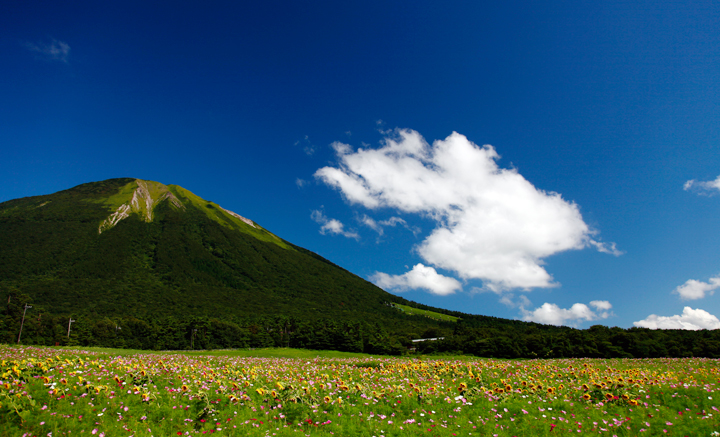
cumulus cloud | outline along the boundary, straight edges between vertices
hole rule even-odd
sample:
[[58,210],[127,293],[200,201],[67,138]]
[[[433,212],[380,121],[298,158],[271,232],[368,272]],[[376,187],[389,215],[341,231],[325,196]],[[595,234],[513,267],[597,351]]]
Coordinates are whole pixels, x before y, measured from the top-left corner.
[[380,272],[376,272],[370,279],[379,287],[389,291],[395,291],[400,292],[412,289],[424,289],[433,294],[440,295],[447,295],[452,294],[456,291],[461,289],[461,284],[456,279],[439,274],[433,267],[429,267],[419,263],[413,267],[413,269],[406,273],[401,275],[390,275]]
[[348,144],[336,143],[332,145],[339,159],[338,167],[323,167],[315,173],[316,178],[339,191],[349,203],[360,205],[372,210],[386,207],[431,218],[437,226],[415,249],[426,263],[454,272],[462,279],[481,279],[490,290],[498,291],[516,288],[551,287],[556,285],[550,274],[542,267],[544,258],[563,251],[595,246],[599,251],[620,254],[612,243],[601,243],[592,238],[595,233],[584,222],[576,204],[563,199],[560,194],[537,189],[514,169],[500,169],[495,161],[500,157],[491,145],[479,147],[460,134],[454,133],[429,145],[418,132],[411,130],[396,130],[384,139],[380,148],[360,148],[355,151]]
[[321,225],[320,233],[324,235],[328,234],[335,235],[341,235],[348,238],[359,240],[359,235],[354,231],[346,231],[342,222],[335,219],[330,219],[325,216],[322,211],[314,210],[311,215],[312,219]]
[[41,43],[37,44],[31,43],[25,43],[25,47],[36,54],[40,58],[47,60],[56,60],[67,64],[70,51],[70,47],[67,43],[53,39],[50,44]]
[[720,287],[720,275],[716,276],[717,277],[710,278],[708,282],[704,282],[691,279],[684,284],[676,288],[673,293],[679,294],[682,300],[695,300],[703,298],[707,295],[712,295],[716,289]]
[[695,309],[685,306],[682,315],[664,316],[659,316],[652,314],[645,319],[640,321],[634,322],[634,326],[653,329],[672,329],[695,330],[707,329],[711,330],[720,328],[720,320],[715,316],[701,309]]
[[720,192],[720,175],[715,180],[709,181],[701,181],[691,180],[687,181],[684,185],[684,190],[689,191],[694,191],[700,194],[704,194],[708,195],[717,194]]
[[607,301],[593,301],[589,304],[595,308],[597,312],[590,309],[587,305],[580,303],[576,303],[568,309],[561,308],[557,305],[552,303],[546,303],[532,311],[530,311],[521,306],[521,311],[523,315],[523,320],[546,324],[574,326],[583,321],[592,321],[601,319],[605,319],[613,315],[610,311],[612,305]]

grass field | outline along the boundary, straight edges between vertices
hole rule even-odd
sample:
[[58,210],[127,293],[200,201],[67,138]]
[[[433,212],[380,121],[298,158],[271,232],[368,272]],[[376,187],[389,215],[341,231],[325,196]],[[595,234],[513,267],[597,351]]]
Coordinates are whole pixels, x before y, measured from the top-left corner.
[[720,375],[720,360],[700,359],[593,360],[589,359],[537,360],[501,360],[464,357],[410,359],[287,349],[153,353],[104,349],[66,349],[0,346],[0,428],[3,436],[156,436],[212,434],[246,436],[324,436],[551,436],[556,434],[620,436],[719,436],[718,386]]
[[457,322],[459,318],[431,311],[419,309],[404,305],[398,304],[393,303],[392,306],[406,313],[414,315],[419,315],[438,320],[448,321],[453,322]]

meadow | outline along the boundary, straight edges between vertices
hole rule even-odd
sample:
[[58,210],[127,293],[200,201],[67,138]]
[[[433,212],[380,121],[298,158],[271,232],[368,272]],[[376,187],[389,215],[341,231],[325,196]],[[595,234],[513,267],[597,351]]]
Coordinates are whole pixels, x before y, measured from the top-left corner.
[[104,349],[70,349],[0,345],[0,427],[4,436],[160,436],[209,434],[247,436],[550,436],[554,435],[649,436],[717,436],[720,423],[719,398],[720,360],[695,358],[675,359],[607,359],[506,360],[465,357],[384,357],[345,353],[289,350],[221,351],[158,353]]

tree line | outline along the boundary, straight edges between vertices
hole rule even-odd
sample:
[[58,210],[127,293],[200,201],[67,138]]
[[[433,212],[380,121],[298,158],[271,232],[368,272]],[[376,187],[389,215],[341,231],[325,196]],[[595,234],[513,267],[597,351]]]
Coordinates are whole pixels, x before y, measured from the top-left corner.
[[[417,316],[407,316],[405,323],[389,325],[364,321],[286,316],[230,317],[216,318],[205,316],[174,317],[170,316],[153,318],[126,316],[59,315],[25,309],[26,295],[9,296],[0,321],[0,343],[17,343],[22,324],[21,343],[31,345],[94,346],[150,350],[172,350],[283,347],[368,353],[381,355],[424,354],[467,354],[482,357],[507,358],[564,358],[577,357],[610,358],[699,357],[720,358],[720,330],[709,331],[653,330],[642,328],[626,329],[597,325],[584,330],[527,323],[503,323],[502,319],[484,318],[442,323],[429,327],[411,323]],[[412,342],[412,338],[444,338],[436,341]]]

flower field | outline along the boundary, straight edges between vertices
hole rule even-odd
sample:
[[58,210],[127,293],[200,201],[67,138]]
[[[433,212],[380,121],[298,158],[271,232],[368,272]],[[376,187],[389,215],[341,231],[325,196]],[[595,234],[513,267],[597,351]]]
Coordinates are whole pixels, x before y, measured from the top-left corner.
[[223,356],[192,356],[168,353],[127,355],[46,348],[0,346],[0,427],[3,436],[157,436],[213,434],[246,436],[320,435],[351,436],[530,436],[575,435],[640,436],[644,435],[701,436],[720,435],[720,392],[720,360],[703,359],[576,359],[515,361],[476,359],[459,360],[395,358],[263,358]]

